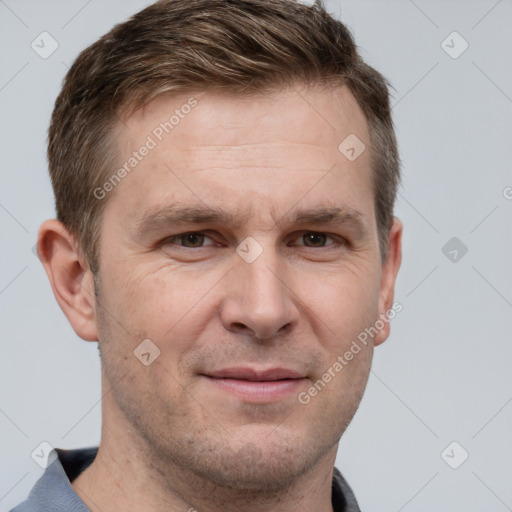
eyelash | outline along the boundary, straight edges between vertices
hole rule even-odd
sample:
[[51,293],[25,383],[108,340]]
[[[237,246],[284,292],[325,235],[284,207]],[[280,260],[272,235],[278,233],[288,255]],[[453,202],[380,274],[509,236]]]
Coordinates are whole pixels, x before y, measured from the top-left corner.
[[[320,235],[324,235],[328,238],[332,238],[333,243],[321,246],[320,247],[308,246],[304,244],[298,246],[310,249],[323,249],[330,248],[334,246],[343,246],[347,245],[347,240],[338,235],[316,231],[303,231],[301,236],[298,238],[301,238],[305,235],[309,234]],[[174,241],[179,240],[177,241],[183,240],[183,238],[189,235],[202,235],[208,238],[212,239],[206,232],[198,231],[192,231],[171,236],[162,241],[160,245],[177,245],[181,249],[203,249],[209,246],[189,247],[178,244],[173,244]],[[216,244],[211,244],[212,246]]]

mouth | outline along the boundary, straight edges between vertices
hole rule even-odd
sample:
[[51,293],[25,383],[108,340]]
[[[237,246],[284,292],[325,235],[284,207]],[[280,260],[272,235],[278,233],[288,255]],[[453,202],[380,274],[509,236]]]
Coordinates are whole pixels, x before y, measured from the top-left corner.
[[273,368],[265,370],[260,370],[253,368],[229,368],[220,370],[201,375],[208,380],[208,382],[222,391],[233,394],[245,401],[260,403],[271,403],[284,399],[293,393],[297,393],[299,389],[306,382],[306,377],[301,373],[295,370],[283,368]]

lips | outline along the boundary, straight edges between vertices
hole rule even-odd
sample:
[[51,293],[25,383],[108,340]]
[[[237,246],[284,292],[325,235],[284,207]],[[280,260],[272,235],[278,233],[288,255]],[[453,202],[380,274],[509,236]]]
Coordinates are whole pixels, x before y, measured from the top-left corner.
[[261,370],[253,368],[229,368],[216,371],[212,371],[204,375],[208,382],[214,386],[217,390],[234,395],[245,402],[264,403],[270,403],[282,400],[297,392],[304,383],[305,379],[304,375],[298,371],[281,367],[271,368],[272,369]]
[[299,372],[291,369],[287,369],[281,367],[264,370],[259,370],[252,368],[231,368],[210,372],[206,375],[212,378],[222,379],[220,378],[228,379],[245,380],[255,382],[262,382],[275,381],[289,379],[299,379],[305,377]]

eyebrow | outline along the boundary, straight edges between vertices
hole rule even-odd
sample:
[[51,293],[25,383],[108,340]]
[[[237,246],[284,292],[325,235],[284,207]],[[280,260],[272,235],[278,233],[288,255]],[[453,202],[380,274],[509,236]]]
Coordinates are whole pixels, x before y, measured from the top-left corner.
[[[211,223],[235,227],[239,227],[251,217],[251,212],[243,214],[233,213],[219,207],[171,205],[166,207],[148,210],[135,225],[134,232],[136,237],[141,237],[151,232],[157,232],[170,227],[188,224],[204,224]],[[362,213],[350,207],[334,206],[321,206],[316,208],[304,209],[293,209],[275,222],[276,226],[283,225],[306,224],[318,226],[326,225],[345,226],[351,230],[355,236],[364,237],[368,232]]]

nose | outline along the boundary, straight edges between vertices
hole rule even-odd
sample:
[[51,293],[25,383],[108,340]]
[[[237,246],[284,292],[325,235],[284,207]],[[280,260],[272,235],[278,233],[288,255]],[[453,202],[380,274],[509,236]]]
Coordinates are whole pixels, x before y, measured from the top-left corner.
[[229,281],[221,310],[221,320],[225,328],[232,332],[245,333],[262,340],[269,339],[276,336],[291,332],[298,322],[300,316],[297,306],[297,298],[286,277],[284,269],[284,263],[278,261],[278,257],[272,249],[266,247],[263,252],[255,261],[248,263],[240,258],[230,274]]

